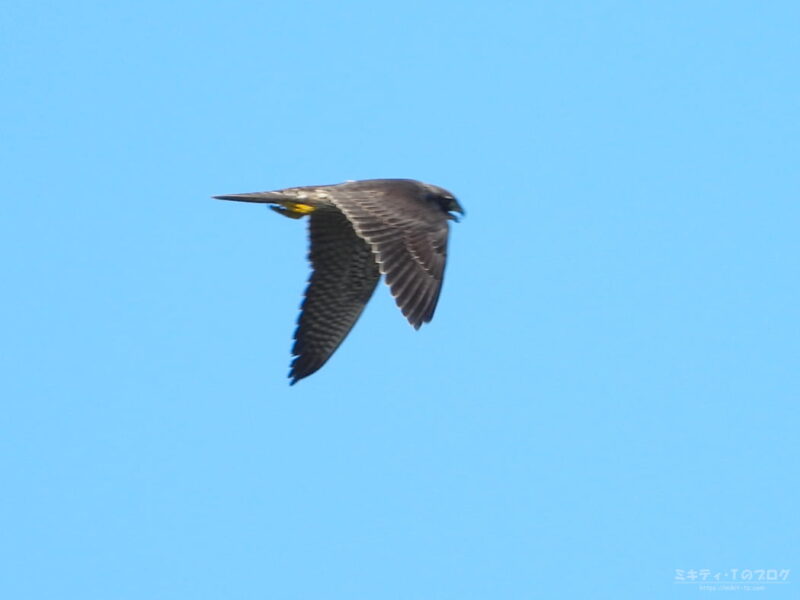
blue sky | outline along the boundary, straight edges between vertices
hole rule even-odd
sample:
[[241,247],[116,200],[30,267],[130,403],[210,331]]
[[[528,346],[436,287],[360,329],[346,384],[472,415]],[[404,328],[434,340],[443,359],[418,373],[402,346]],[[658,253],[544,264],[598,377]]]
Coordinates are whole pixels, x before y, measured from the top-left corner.
[[[796,597],[800,565],[798,499],[799,217],[799,5],[789,2],[241,2],[11,2],[0,16],[3,214],[0,218],[3,416],[0,420],[0,595],[5,598],[270,598],[283,599],[684,598],[698,595],[697,586],[675,584],[676,569],[708,569],[730,579],[733,569],[795,569],[787,584],[767,585],[762,597]],[[307,274],[305,226],[257,206],[213,201],[209,196],[375,177],[411,177],[452,189],[469,214],[452,229],[448,274],[435,320],[416,333],[407,325],[382,285],[349,338],[322,371],[290,388],[286,378],[293,327]]]

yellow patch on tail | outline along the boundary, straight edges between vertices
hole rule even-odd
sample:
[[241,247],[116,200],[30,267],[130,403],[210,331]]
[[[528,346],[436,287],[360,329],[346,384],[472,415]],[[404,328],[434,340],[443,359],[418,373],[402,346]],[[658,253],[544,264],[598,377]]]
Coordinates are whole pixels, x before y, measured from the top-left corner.
[[270,206],[270,208],[284,216],[294,219],[299,219],[315,211],[316,208],[307,204],[287,201],[281,201],[280,203]]
[[287,202],[284,205],[286,209],[292,212],[297,213],[301,215],[305,215],[313,212],[316,208],[307,204]]

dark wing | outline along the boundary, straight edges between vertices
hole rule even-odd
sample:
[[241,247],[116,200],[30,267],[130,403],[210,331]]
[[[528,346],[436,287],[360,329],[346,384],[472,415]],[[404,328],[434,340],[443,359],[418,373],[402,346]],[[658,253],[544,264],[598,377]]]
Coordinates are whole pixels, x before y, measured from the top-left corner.
[[347,218],[339,211],[331,208],[317,210],[310,215],[309,224],[310,246],[309,257],[313,269],[305,295],[295,335],[295,342],[292,352],[296,358],[292,362],[290,374],[292,384],[318,370],[330,357],[351,330],[372,294],[380,277],[375,257],[369,245],[356,234]]
[[369,242],[378,259],[379,264],[397,304],[412,326],[418,329],[422,324],[432,319],[440,294],[445,267],[448,232],[447,214],[415,195],[416,188],[409,189],[409,184],[403,183],[368,189],[354,189],[343,186],[332,191],[330,200],[345,213],[358,234]]

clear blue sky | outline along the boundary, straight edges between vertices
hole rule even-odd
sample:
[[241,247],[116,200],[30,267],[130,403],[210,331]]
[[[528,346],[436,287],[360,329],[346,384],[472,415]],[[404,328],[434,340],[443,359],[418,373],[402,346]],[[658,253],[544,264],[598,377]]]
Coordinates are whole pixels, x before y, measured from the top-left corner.
[[[676,569],[800,569],[798,466],[800,187],[800,9],[796,2],[246,2],[9,2],[0,14],[1,106],[2,414],[0,421],[0,597],[20,599],[371,599],[690,598],[701,592],[674,582]],[[383,284],[345,345],[319,373],[289,388],[287,377],[292,330],[307,275],[305,223],[281,218],[260,206],[213,201],[209,196],[374,177],[412,177],[452,189],[469,213],[452,231],[450,261],[436,319],[417,333],[406,324]],[[800,582],[770,586],[761,598],[798,597]]]

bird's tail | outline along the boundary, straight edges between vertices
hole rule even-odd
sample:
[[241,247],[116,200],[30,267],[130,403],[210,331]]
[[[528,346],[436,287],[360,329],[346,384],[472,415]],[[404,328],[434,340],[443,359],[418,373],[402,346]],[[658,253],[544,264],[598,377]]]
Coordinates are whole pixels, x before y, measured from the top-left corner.
[[295,219],[301,218],[316,210],[316,207],[310,204],[277,192],[259,192],[257,193],[251,193],[215,196],[216,199],[256,203],[263,203],[270,204],[270,208],[276,212],[284,216]]

